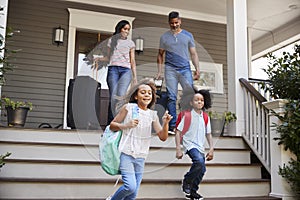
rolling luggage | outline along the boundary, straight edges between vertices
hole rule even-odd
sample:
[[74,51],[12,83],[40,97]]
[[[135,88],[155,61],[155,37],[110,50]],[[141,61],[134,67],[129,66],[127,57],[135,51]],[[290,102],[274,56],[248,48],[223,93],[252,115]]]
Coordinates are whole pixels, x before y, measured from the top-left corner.
[[163,79],[157,80],[156,78],[154,81],[157,89],[156,92],[157,97],[155,106],[155,110],[157,111],[160,122],[162,125],[162,118],[164,114],[167,109],[168,99],[167,92],[162,90]]
[[69,81],[67,105],[67,126],[73,129],[96,130],[101,129],[100,124],[100,100],[101,84],[92,78],[88,76],[79,76],[74,79],[70,79]]

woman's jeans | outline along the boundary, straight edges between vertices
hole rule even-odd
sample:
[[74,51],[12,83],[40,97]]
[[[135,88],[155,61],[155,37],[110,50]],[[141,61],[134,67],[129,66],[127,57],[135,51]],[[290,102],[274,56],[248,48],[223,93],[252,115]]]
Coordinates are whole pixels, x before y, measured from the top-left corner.
[[110,97],[109,98],[108,119],[108,125],[112,121],[116,113],[116,106],[118,102],[116,99],[116,96],[124,96],[126,93],[131,82],[132,76],[132,72],[130,68],[127,68],[119,66],[110,66],[108,67],[107,80],[107,85],[108,83]]
[[206,171],[205,160],[205,155],[201,153],[195,148],[192,149],[187,152],[187,153],[192,160],[192,165],[189,171],[184,176],[184,182],[190,184],[191,188],[191,192],[197,192],[198,188],[199,190],[199,185]]
[[169,114],[173,116],[173,117],[169,123],[169,128],[174,128],[176,123],[177,116],[176,111],[176,105],[178,89],[178,83],[181,83],[180,84],[183,89],[187,87],[188,86],[192,87],[193,85],[193,80],[192,73],[190,67],[191,66],[182,67],[178,68],[166,65],[165,68],[165,75],[166,85],[168,97],[168,105],[167,105],[169,112]]
[[122,177],[123,183],[124,183],[115,193],[112,197],[111,200],[134,200],[136,197],[141,183],[144,170],[144,166],[145,160],[144,158],[135,158],[129,155],[122,153],[121,152],[120,163],[120,169]]

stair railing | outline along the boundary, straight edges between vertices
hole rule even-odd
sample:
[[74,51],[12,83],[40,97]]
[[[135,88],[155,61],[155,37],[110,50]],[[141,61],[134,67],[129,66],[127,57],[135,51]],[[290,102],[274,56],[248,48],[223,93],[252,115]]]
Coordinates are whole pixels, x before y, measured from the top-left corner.
[[243,136],[244,139],[249,146],[263,165],[270,174],[270,139],[269,120],[268,116],[269,110],[262,105],[262,103],[268,101],[261,93],[262,91],[259,92],[250,82],[243,78],[239,79],[241,85],[243,89],[244,97],[245,121],[245,132]]

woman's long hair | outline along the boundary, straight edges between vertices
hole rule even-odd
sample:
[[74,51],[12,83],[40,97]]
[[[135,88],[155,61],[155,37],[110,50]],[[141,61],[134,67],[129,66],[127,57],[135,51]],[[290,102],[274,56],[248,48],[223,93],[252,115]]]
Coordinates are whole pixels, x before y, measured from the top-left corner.
[[119,21],[115,27],[115,32],[113,34],[111,41],[111,51],[110,55],[113,55],[113,53],[117,45],[118,40],[121,38],[121,29],[127,25],[127,24],[130,25],[130,23],[126,20],[122,20],[120,21]]

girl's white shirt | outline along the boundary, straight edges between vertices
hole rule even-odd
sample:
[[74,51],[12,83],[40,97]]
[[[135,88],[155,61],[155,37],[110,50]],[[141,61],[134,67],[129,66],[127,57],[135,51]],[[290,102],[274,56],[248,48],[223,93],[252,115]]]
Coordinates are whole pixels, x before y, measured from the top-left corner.
[[[139,109],[139,121],[138,126],[134,128],[126,129],[122,130],[122,137],[119,146],[119,151],[132,156],[135,158],[146,158],[149,152],[150,145],[151,141],[152,131],[152,122],[158,119],[157,111],[156,111],[149,109],[145,110]],[[132,110],[134,106],[136,106],[137,105],[133,103],[129,103],[125,106],[128,112],[125,118],[123,123],[125,124],[132,120]]]

